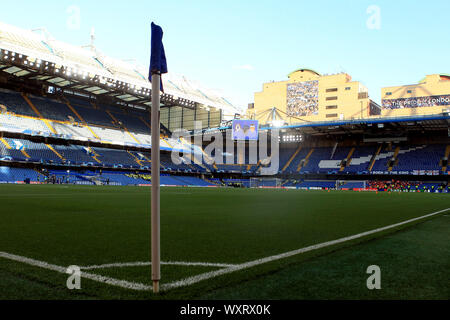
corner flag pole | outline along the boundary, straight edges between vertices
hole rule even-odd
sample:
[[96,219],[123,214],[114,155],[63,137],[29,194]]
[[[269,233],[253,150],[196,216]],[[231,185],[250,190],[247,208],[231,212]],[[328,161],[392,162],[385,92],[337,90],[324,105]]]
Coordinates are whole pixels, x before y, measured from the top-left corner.
[[153,290],[154,294],[159,292],[160,271],[160,120],[159,116],[160,106],[160,74],[156,73],[152,73],[152,97],[151,120],[151,170],[152,174],[151,193],[151,240],[152,248],[151,253]]
[[159,293],[159,282],[161,278],[160,269],[160,114],[160,91],[163,91],[161,76],[162,73],[167,73],[167,65],[162,39],[163,33],[161,28],[152,22],[151,27],[151,55],[149,73],[149,79],[152,83],[151,100],[151,172],[152,176],[151,199],[151,259],[152,271],[153,293]]

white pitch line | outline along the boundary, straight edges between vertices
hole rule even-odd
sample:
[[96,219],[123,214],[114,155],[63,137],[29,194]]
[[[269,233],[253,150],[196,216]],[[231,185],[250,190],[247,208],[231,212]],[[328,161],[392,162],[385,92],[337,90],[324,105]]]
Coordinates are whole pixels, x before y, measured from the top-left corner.
[[[166,265],[189,266],[197,266],[210,267],[227,268],[235,266],[234,264],[217,263],[201,262],[194,262],[172,261],[165,262],[161,262],[160,265]],[[83,270],[88,270],[108,268],[112,268],[117,267],[117,268],[126,267],[146,266],[150,266],[151,262],[128,262],[124,263],[113,263],[107,264],[79,267]]]
[[[167,290],[190,285],[222,275],[249,268],[266,263],[282,259],[310,251],[355,239],[379,232],[397,227],[402,225],[429,217],[448,211],[450,207],[442,210],[419,217],[411,219],[384,227],[375,229],[369,231],[346,237],[299,249],[244,263],[235,265],[208,263],[207,264],[211,266],[229,266],[222,269],[201,274],[178,281],[161,285],[161,290]],[[88,273],[82,271],[81,277],[95,281],[123,288],[142,291],[152,290],[152,286],[145,285],[145,284],[126,281]],[[61,273],[66,273],[67,268],[51,264],[41,261],[21,256],[11,254],[4,252],[0,252],[0,258],[3,258]],[[206,263],[189,262],[177,262],[186,265],[203,265]],[[140,264],[146,264],[149,262],[137,262]]]
[[161,284],[161,290],[167,290],[177,288],[194,284],[204,280],[210,279],[219,276],[241,270],[249,268],[270,262],[286,258],[303,253],[334,245],[359,238],[403,225],[426,218],[448,211],[450,208],[446,208],[423,216],[411,219],[398,223],[350,236],[314,245],[280,254],[271,256],[264,258],[255,260],[220,270],[208,272],[166,284]]
[[[81,277],[84,278],[114,286],[141,291],[146,290],[151,290],[153,286],[149,286],[139,283],[126,281],[89,273],[81,272]],[[38,267],[49,270],[54,271],[61,273],[66,273],[67,268],[61,266],[50,264],[46,262],[41,261],[25,257],[11,254],[4,252],[0,252],[0,258],[4,258],[10,260],[15,261],[29,265]]]

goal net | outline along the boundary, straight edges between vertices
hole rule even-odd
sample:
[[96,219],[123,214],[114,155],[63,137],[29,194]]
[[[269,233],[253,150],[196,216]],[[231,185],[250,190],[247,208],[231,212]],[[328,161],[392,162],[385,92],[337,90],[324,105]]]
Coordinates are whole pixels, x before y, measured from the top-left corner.
[[365,189],[367,186],[368,185],[366,180],[337,180],[336,183],[336,189]]
[[278,178],[274,178],[266,177],[264,178],[250,178],[250,186],[251,188],[255,188],[268,187],[266,188],[273,187],[281,187],[282,185],[282,179]]

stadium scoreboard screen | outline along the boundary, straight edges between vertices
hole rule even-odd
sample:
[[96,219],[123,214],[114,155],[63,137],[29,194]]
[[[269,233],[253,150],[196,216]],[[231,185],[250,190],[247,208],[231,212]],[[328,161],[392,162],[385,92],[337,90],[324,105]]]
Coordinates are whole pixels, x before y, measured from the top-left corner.
[[232,139],[235,140],[258,140],[258,121],[256,120],[233,120],[232,125]]

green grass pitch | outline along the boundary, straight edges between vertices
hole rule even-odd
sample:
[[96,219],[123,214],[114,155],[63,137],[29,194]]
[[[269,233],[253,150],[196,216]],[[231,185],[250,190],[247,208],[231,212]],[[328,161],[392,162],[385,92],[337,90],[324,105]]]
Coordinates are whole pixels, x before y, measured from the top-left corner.
[[[436,216],[333,245],[216,276],[191,284],[171,288],[172,284],[229,267],[383,227],[445,209],[450,208],[450,198],[448,194],[355,192],[349,191],[311,191],[268,189],[184,188],[167,187],[161,189],[161,234],[162,286],[171,287],[156,296],[149,290],[136,290],[82,278],[82,290],[68,290],[65,283],[69,275],[1,256],[2,252],[66,268],[72,264],[83,267],[109,264],[143,262],[142,265],[98,267],[84,272],[143,286],[151,286],[150,245],[150,189],[143,187],[104,187],[52,185],[0,185],[0,299],[265,299],[449,299],[447,278],[450,264],[450,210]],[[366,289],[366,267],[374,263],[382,268],[382,290],[373,291]]]

